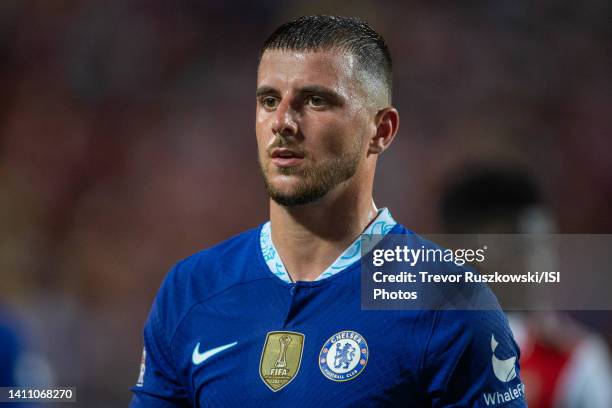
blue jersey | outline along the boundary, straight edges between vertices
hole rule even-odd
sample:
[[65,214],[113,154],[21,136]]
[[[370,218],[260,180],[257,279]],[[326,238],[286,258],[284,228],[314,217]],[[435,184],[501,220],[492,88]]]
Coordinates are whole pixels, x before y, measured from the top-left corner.
[[[430,407],[525,407],[524,388],[519,375],[519,351],[502,310],[477,311],[405,310],[386,311],[362,310],[360,302],[360,261],[353,262],[314,281],[292,283],[284,274],[282,265],[275,265],[264,244],[267,224],[192,256],[178,263],[167,276],[155,300],[144,330],[145,352],[131,407],[377,407],[395,406]],[[405,227],[395,223],[386,233],[411,234]]]

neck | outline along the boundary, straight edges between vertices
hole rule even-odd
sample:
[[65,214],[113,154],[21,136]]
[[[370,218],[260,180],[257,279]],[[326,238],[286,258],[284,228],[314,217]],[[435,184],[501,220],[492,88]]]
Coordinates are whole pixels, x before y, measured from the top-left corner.
[[316,202],[301,206],[291,207],[284,207],[271,200],[270,205],[270,213],[272,240],[289,274],[293,281],[313,281],[338,258],[342,253],[363,231],[376,215],[376,209],[373,204],[371,192],[364,194],[345,190],[343,191],[331,191],[324,197]]

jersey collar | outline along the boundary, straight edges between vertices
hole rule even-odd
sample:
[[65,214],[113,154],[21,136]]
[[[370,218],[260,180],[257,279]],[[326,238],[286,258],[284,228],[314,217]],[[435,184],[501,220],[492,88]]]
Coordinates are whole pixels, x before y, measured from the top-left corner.
[[[334,275],[343,270],[360,259],[362,238],[364,235],[371,240],[373,236],[381,236],[385,235],[397,224],[387,208],[381,208],[378,212],[374,220],[366,227],[361,236],[356,239],[324,272],[320,274],[316,280],[321,280]],[[271,234],[271,224],[269,221],[262,226],[260,236],[260,245],[263,257],[272,273],[286,283],[293,283],[272,241]],[[375,243],[369,242],[369,246]]]

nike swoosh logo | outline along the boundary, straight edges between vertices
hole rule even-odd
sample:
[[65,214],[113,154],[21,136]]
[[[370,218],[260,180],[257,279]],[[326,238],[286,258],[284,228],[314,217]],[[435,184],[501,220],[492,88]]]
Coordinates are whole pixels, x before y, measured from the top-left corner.
[[231,343],[214,348],[206,351],[202,353],[199,352],[200,343],[198,342],[193,350],[192,359],[194,365],[198,365],[202,363],[211,357],[219,353],[236,345],[238,341]]

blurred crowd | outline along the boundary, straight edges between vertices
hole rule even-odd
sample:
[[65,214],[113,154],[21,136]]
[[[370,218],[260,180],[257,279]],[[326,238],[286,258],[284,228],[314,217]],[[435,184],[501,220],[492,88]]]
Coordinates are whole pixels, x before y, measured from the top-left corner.
[[[400,133],[391,149],[380,159],[375,192],[376,205],[389,207],[395,218],[419,233],[443,232],[439,201],[450,179],[474,163],[502,165],[523,169],[539,185],[560,233],[612,233],[612,142],[611,3],[604,0],[581,2],[564,0],[471,2],[273,1],[137,0],[3,0],[0,4],[0,85],[4,96],[0,101],[0,309],[15,332],[28,356],[19,374],[22,381],[77,386],[77,399],[87,407],[125,406],[139,370],[142,327],[155,292],[174,261],[267,220],[267,200],[258,171],[254,133],[255,83],[259,48],[269,33],[286,20],[305,14],[338,14],[364,17],[386,38],[394,59],[394,103],[401,115]],[[610,314],[586,314],[583,320],[610,342],[612,335]]]

